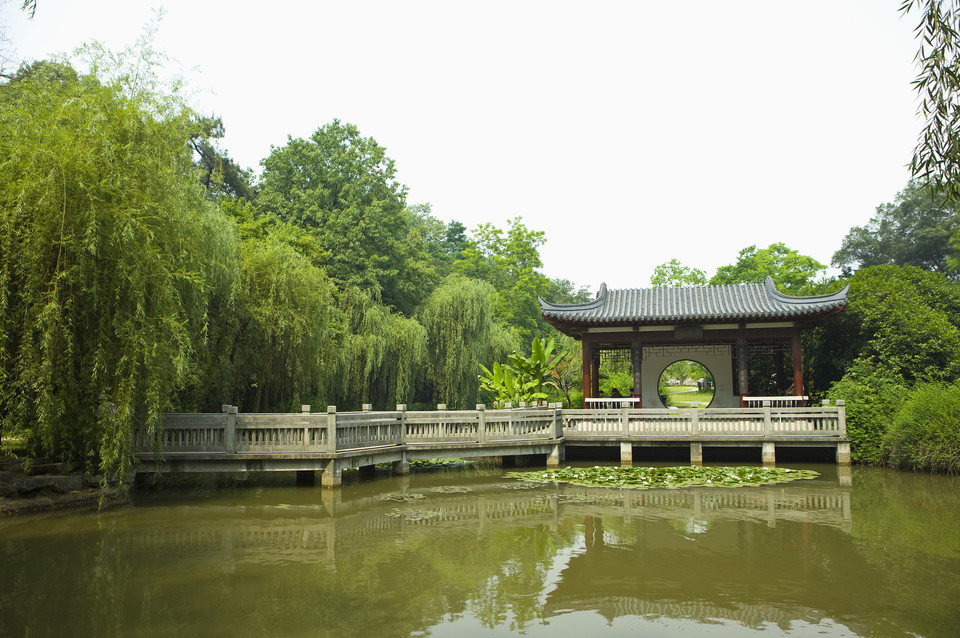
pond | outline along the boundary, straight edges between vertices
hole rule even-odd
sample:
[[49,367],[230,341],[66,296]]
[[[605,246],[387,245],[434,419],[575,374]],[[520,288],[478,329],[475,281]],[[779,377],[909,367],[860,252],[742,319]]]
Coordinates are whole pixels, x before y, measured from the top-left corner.
[[0,520],[0,636],[43,636],[490,636],[517,633],[531,636],[640,635],[659,636],[956,636],[960,630],[960,488],[959,479],[867,468],[842,469],[832,465],[788,465],[821,472],[817,479],[761,487],[628,491],[551,484],[531,485],[504,478],[500,468],[456,468],[395,478],[385,474],[359,481],[351,477],[341,490],[295,487],[293,477],[267,477],[258,485],[224,488],[208,487],[135,493],[135,505],[103,512],[50,515]]

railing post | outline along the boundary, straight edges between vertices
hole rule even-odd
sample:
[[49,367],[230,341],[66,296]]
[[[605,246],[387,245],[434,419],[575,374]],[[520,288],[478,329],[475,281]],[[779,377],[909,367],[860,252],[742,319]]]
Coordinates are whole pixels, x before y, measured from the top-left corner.
[[232,454],[236,454],[236,426],[238,410],[238,406],[222,405],[222,411],[226,416],[224,439],[224,448],[226,453]]
[[337,452],[337,439],[336,416],[337,407],[329,404],[327,407],[327,424],[328,446],[328,452]]
[[446,411],[447,409],[447,405],[442,403],[441,404],[437,404],[437,411]]
[[562,409],[560,408],[560,404],[554,404],[554,408],[553,439],[558,439],[563,437],[563,428]]
[[[303,444],[305,447],[309,445],[309,422],[305,422],[303,429]],[[311,407],[310,405],[301,405],[301,414],[305,415],[309,415]]]
[[478,413],[478,442],[483,443],[486,441],[486,427],[485,404],[477,404],[476,409]]
[[764,420],[764,437],[768,437],[772,436],[772,414],[770,401],[765,399],[762,403],[763,416]]
[[623,436],[629,436],[629,407],[622,407],[620,413],[621,427],[621,431]]
[[361,412],[367,413],[371,412],[373,407],[372,404],[362,404]]
[[690,408],[691,420],[691,436],[699,436],[700,433],[699,428],[699,411],[695,408]]
[[407,404],[396,404],[396,410],[400,412],[401,434],[401,443],[406,444],[407,438]]
[[845,407],[845,400],[837,400],[836,402],[838,417],[838,429],[840,437],[846,437]]

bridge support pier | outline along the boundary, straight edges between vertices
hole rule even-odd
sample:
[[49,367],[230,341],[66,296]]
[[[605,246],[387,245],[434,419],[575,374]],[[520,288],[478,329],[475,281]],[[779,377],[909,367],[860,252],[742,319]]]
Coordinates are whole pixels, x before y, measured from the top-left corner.
[[410,474],[410,465],[408,460],[405,458],[398,461],[394,461],[392,464],[392,472],[394,476],[405,476]]
[[850,466],[851,462],[850,442],[842,442],[837,444],[836,459],[836,463],[840,465]]
[[558,468],[564,457],[564,450],[562,444],[558,444],[553,447],[551,454],[547,455],[546,464],[547,468]]
[[702,465],[703,461],[702,447],[702,443],[698,442],[691,442],[690,445],[690,461],[691,465]]
[[762,444],[762,462],[764,466],[772,466],[776,464],[775,443],[771,441],[764,441]]
[[629,441],[625,442],[620,442],[620,461],[621,465],[632,465],[633,458],[632,451],[633,447],[632,442]]
[[342,483],[342,468],[340,462],[336,459],[332,459],[327,462],[322,471],[321,480],[321,485],[324,487],[339,487]]

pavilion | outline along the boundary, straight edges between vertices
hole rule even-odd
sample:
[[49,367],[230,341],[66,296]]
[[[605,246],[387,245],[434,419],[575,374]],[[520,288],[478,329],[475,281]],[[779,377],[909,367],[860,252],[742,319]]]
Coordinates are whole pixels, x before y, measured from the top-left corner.
[[711,408],[744,407],[746,396],[804,395],[800,330],[820,322],[846,308],[849,286],[828,295],[795,297],[780,292],[770,276],[762,284],[609,290],[602,284],[595,300],[586,303],[558,305],[539,299],[543,318],[561,332],[582,341],[584,400],[599,397],[599,375],[601,362],[619,361],[632,363],[634,404],[638,407],[663,408],[658,389],[659,378],[668,365],[679,360],[693,360],[710,370],[716,387]]

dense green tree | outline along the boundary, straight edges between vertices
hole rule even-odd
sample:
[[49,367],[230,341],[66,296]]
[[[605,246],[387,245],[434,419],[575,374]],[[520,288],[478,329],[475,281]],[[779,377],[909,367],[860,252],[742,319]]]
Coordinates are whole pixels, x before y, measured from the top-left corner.
[[197,130],[191,135],[190,142],[196,156],[196,163],[202,172],[201,181],[213,197],[223,197],[240,198],[250,200],[255,194],[252,170],[239,167],[218,145],[217,141],[224,136],[225,130],[220,117],[197,117],[196,122]]
[[667,287],[698,286],[705,285],[707,281],[705,272],[699,269],[686,266],[682,264],[678,259],[674,258],[668,262],[659,265],[655,267],[654,272],[651,278],[651,286],[656,287]]
[[410,316],[438,281],[420,233],[410,231],[416,227],[416,213],[406,208],[406,188],[396,182],[394,161],[386,156],[384,148],[371,138],[362,137],[355,126],[335,121],[318,129],[309,139],[290,139],[284,147],[275,148],[263,162],[257,205],[261,214],[271,215],[309,231],[326,257],[324,264],[327,273],[339,288],[358,287],[371,297]]
[[335,321],[333,287],[322,271],[289,245],[271,237],[260,241],[245,241],[242,250],[242,292],[238,301],[238,329],[229,368],[236,386],[234,403],[246,411],[297,411],[300,405],[324,394],[341,340]]
[[937,272],[949,272],[948,259],[955,249],[950,246],[950,240],[960,228],[960,216],[956,207],[946,203],[942,192],[931,187],[912,180],[893,202],[877,206],[876,214],[866,225],[852,228],[844,239],[841,247],[832,257],[832,265],[842,269],[848,277],[853,270],[876,265],[911,265]]
[[407,403],[413,400],[425,379],[424,371],[426,360],[427,332],[419,322],[394,312],[370,297],[367,292],[355,287],[349,287],[337,294],[337,306],[342,318],[343,337],[332,366],[330,387],[324,395],[325,403],[356,410],[362,403],[369,403],[380,409],[392,408],[398,403]]
[[551,280],[538,270],[543,267],[538,248],[545,242],[545,232],[528,229],[518,217],[509,221],[510,225],[506,233],[491,224],[482,224],[471,233],[473,242],[461,251],[461,258],[455,262],[456,271],[466,276],[490,282],[498,293],[496,319],[513,330],[520,342],[531,342],[536,335],[546,338],[557,333],[543,320],[537,299],[543,297],[555,303],[567,303],[584,300],[588,293],[583,288],[575,291],[572,283],[567,280]]
[[115,71],[113,79],[101,81],[95,73],[80,76],[63,63],[37,63],[0,88],[0,386],[0,428],[25,435],[36,456],[83,462],[88,469],[122,472],[129,467],[133,426],[140,421],[153,429],[177,389],[190,382],[195,353],[211,321],[211,295],[228,296],[235,277],[236,236],[230,224],[212,208],[194,175],[188,144],[193,117],[177,97],[156,93],[148,55],[144,54],[137,74]]
[[862,269],[850,278],[849,304],[844,311],[810,333],[809,348],[811,369],[818,388],[822,389],[845,374],[857,360],[864,360],[890,377],[904,379],[907,384],[920,380],[948,381],[960,376],[960,285],[939,273],[934,273],[912,266],[879,266]]
[[740,251],[735,264],[720,267],[709,281],[709,285],[733,285],[741,283],[762,283],[767,276],[772,277],[779,288],[784,292],[795,294],[806,294],[814,287],[816,277],[823,274],[827,267],[811,257],[803,255],[781,243],[775,243],[764,249],[759,249],[754,245],[746,247]]
[[427,377],[434,390],[436,402],[446,404],[452,408],[472,408],[478,400],[477,375],[478,366],[485,361],[504,358],[517,347],[510,334],[494,321],[496,293],[490,284],[458,275],[451,275],[433,291],[420,312],[419,319],[428,334],[427,361]]

